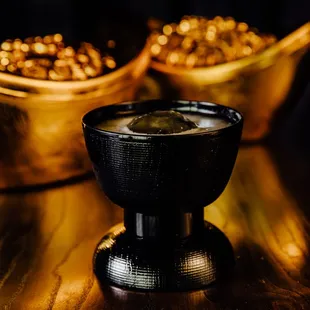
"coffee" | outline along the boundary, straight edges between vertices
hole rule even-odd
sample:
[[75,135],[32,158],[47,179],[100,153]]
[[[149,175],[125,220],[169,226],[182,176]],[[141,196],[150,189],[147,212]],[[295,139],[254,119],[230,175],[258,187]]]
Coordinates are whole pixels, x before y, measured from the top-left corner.
[[212,115],[204,115],[192,113],[180,113],[172,110],[170,111],[156,111],[144,115],[120,117],[104,121],[97,126],[97,128],[106,131],[128,134],[140,134],[163,135],[167,134],[171,135],[190,134],[221,129],[230,125],[230,123],[227,119],[216,117]]

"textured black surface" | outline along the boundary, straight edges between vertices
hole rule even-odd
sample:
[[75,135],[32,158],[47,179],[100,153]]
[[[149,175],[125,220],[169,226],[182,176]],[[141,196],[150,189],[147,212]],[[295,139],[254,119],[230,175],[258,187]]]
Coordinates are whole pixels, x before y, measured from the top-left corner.
[[152,239],[138,239],[134,238],[125,232],[119,232],[115,234],[112,232],[104,237],[99,244],[94,257],[95,271],[97,277],[102,284],[111,284],[115,286],[137,290],[168,291],[181,291],[197,289],[205,287],[222,277],[226,277],[231,271],[234,264],[233,250],[228,240],[222,232],[212,225],[206,222],[205,227],[200,234],[194,234],[186,238],[176,239],[172,242],[168,242],[164,238]]
[[[164,291],[183,291],[203,288],[218,279],[229,271],[233,264],[233,252],[230,243],[220,231],[210,224],[204,224],[203,208],[217,199],[225,188],[231,174],[235,162],[242,129],[242,118],[239,113],[229,108],[209,103],[178,101],[150,100],[143,102],[104,107],[89,112],[83,119],[83,127],[86,144],[98,182],[111,200],[125,209],[124,225],[126,229],[106,235],[97,246],[94,259],[95,274],[101,283],[137,290]],[[97,125],[105,120],[126,115],[138,115],[157,110],[171,110],[223,118],[231,124],[223,128],[191,134],[173,135],[141,135],[111,132],[97,129]]]
[[[228,182],[236,158],[242,127],[242,120],[240,114],[231,109],[214,104],[182,101],[175,102],[160,100],[153,100],[145,102],[111,106],[100,108],[89,112],[84,118],[84,135],[89,155],[93,163],[95,173],[98,181],[108,197],[115,203],[124,208],[131,208],[145,212],[155,212],[161,209],[165,210],[173,208],[189,210],[206,206],[219,197]],[[145,135],[134,135],[105,132],[94,127],[104,120],[122,115],[132,115],[141,114],[156,110],[168,110],[170,109],[190,113],[199,113],[208,116],[224,117],[234,125],[222,129],[191,135],[163,135],[159,136]]]

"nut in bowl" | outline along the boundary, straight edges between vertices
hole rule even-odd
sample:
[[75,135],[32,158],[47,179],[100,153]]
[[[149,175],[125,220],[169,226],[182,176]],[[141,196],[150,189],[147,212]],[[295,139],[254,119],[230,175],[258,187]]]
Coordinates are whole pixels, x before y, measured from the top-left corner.
[[148,30],[139,23],[126,24],[132,31],[133,37],[126,39],[121,30],[126,20],[101,21],[100,27],[94,25],[96,30],[88,32],[89,38],[62,38],[61,34],[50,35],[25,39],[5,40],[1,43],[0,64],[0,137],[3,146],[0,158],[0,188],[4,189],[50,183],[81,175],[92,169],[86,153],[80,123],[82,116],[88,111],[100,106],[134,99],[150,61]]
[[217,17],[211,20],[204,18],[189,16],[183,18],[179,24],[168,24],[164,25],[152,35],[151,53],[153,58],[151,64],[153,69],[166,77],[171,85],[178,93],[180,99],[189,100],[205,100],[225,105],[239,110],[244,116],[243,140],[252,141],[261,139],[269,133],[269,126],[275,111],[284,102],[293,81],[297,66],[303,54],[309,46],[310,40],[310,22],[304,25],[278,42],[273,35],[262,35],[255,29],[250,29],[246,23],[237,23],[234,19]]

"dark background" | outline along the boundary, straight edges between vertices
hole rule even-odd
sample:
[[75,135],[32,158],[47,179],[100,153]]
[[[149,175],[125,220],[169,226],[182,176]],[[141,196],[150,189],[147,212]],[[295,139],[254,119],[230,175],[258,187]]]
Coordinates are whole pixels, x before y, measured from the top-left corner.
[[272,32],[279,36],[285,35],[310,20],[310,0],[251,0],[192,0],[188,1],[172,0],[112,0],[108,1],[104,0],[27,0],[17,0],[13,1],[1,1],[1,27],[0,34],[4,32],[8,34],[14,32],[18,29],[25,33],[32,29],[50,31],[66,28],[68,33],[73,32],[76,26],[91,22],[95,19],[113,15],[116,16],[121,12],[129,16],[142,17],[147,18],[151,16],[168,21],[177,20],[184,15],[188,14],[201,15],[209,17],[213,17],[217,15],[226,16],[232,16],[240,21],[245,21],[265,32]]
[[[86,36],[93,33],[94,23],[108,19],[116,21],[121,15],[121,20],[126,20],[125,23],[143,22],[149,17],[156,17],[169,22],[177,19],[187,14],[203,15],[209,17],[213,17],[217,15],[226,16],[232,16],[239,21],[244,21],[264,32],[270,32],[281,38],[310,20],[310,0],[215,0],[211,1],[203,0],[180,1],[176,0],[155,0],[151,1],[141,0],[113,0],[109,1],[99,0],[89,0],[85,1],[77,0],[30,0],[26,1],[16,0],[1,3],[0,38],[18,37],[22,38],[31,35],[42,35],[50,33],[60,32],[69,37],[77,37],[82,33]],[[278,142],[283,140],[285,144],[292,143],[292,147],[302,147],[310,150],[309,128],[308,121],[310,114],[310,54],[308,53],[300,64],[295,82],[290,95],[285,103],[278,112],[273,125],[274,129],[271,140]],[[122,32],[130,41],[130,28],[122,27]]]

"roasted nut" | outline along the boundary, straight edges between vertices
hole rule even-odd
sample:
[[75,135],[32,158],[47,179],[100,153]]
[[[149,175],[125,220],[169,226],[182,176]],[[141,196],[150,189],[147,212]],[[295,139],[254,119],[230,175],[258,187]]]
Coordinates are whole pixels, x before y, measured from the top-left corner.
[[22,73],[23,76],[38,79],[47,79],[47,69],[38,65],[34,65],[36,66],[26,67],[25,67],[21,69]]
[[151,48],[152,57],[156,60],[174,66],[184,66],[190,68],[197,67],[210,66],[243,58],[259,52],[276,42],[276,38],[272,35],[260,35],[257,29],[251,28],[244,22],[237,23],[232,17],[225,17],[217,16],[211,20],[206,18],[193,16],[184,16],[178,24],[170,24],[164,25],[161,32],[156,32],[152,33],[151,38],[152,43]]
[[[27,38],[23,41],[19,39],[3,41],[0,45],[0,71],[7,72],[14,74],[37,79],[48,79],[56,81],[75,80],[84,80],[102,75],[104,68],[115,69],[116,65],[115,59],[109,55],[102,56],[100,52],[91,43],[82,42],[80,46],[77,50],[70,46],[65,46],[61,33],[54,35],[47,35],[42,38],[41,36]],[[107,48],[111,49],[115,48],[116,42],[110,39],[107,43]]]

